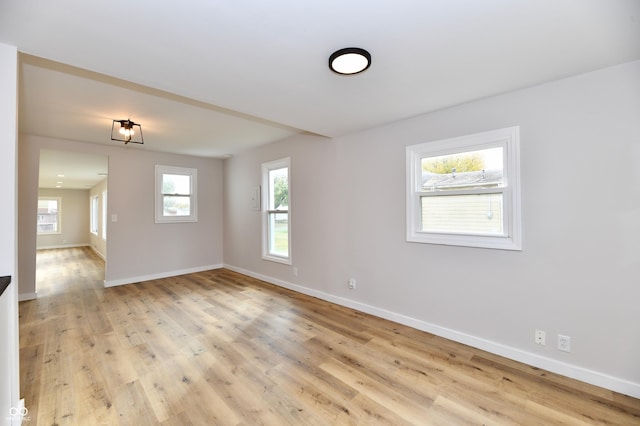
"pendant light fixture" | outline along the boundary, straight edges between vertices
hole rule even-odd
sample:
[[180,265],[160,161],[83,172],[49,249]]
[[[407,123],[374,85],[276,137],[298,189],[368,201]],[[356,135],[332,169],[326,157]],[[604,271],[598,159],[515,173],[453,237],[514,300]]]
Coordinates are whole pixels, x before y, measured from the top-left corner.
[[111,140],[113,140],[125,142],[125,145],[131,142],[131,143],[144,144],[143,136],[142,134],[141,125],[134,122],[128,119],[124,120],[113,120],[112,128],[111,133]]
[[369,52],[361,48],[353,47],[340,49],[329,56],[329,68],[334,72],[343,75],[352,75],[360,73],[368,69],[371,64],[371,56]]

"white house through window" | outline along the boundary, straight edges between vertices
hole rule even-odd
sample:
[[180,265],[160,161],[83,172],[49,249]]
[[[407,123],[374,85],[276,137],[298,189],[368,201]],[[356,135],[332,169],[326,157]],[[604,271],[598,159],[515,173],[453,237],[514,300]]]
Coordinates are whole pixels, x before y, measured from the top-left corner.
[[61,234],[61,198],[57,197],[38,197],[37,218],[37,234]]
[[494,131],[415,145],[407,147],[407,241],[415,242],[517,250],[521,249],[520,226],[519,152],[519,127],[513,127]]

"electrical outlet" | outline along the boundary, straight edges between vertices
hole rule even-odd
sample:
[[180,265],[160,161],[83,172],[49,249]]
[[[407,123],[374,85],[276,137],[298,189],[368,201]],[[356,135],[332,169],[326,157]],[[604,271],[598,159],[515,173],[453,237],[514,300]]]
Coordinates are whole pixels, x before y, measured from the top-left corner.
[[353,290],[354,289],[356,288],[356,280],[354,278],[350,278],[348,282],[348,288]]
[[557,345],[557,349],[561,351],[567,352],[571,352],[571,337],[569,336],[562,335],[558,335]]
[[546,345],[546,335],[545,331],[539,330],[535,330],[535,343],[539,345]]
[[294,276],[298,276],[298,269],[297,267],[293,267],[292,270],[292,272]]

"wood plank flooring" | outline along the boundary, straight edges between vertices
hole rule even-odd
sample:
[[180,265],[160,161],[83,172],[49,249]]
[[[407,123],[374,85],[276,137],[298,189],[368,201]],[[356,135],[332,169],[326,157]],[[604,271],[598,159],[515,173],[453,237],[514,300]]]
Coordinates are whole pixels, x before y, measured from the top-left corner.
[[42,251],[38,253],[38,299],[20,303],[21,389],[29,412],[25,425],[405,425],[530,425],[575,424],[640,425],[640,400],[559,376],[403,326],[284,289],[223,269],[105,289],[102,285],[104,263],[87,248]]

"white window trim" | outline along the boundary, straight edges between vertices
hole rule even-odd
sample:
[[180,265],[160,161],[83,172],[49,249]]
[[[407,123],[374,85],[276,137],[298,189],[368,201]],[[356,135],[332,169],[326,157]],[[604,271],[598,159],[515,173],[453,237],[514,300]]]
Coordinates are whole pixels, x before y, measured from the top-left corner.
[[[197,169],[172,166],[156,165],[155,168],[155,223],[174,223],[197,222]],[[165,216],[163,213],[162,174],[167,174],[186,175],[190,177],[190,216]]]
[[42,232],[37,229],[37,235],[55,235],[62,234],[62,214],[61,197],[47,196],[39,196],[37,200],[57,200],[58,211],[57,216],[57,231],[46,232]]
[[100,204],[99,196],[95,194],[90,196],[90,233],[96,236],[98,235],[99,229]]
[[106,241],[107,237],[107,224],[108,210],[107,205],[108,207],[107,200],[107,192],[106,190],[102,192],[102,224],[102,239]]
[[[502,129],[410,146],[406,147],[406,168],[407,172],[406,187],[406,241],[411,242],[511,250],[522,250],[521,233],[520,155],[519,127],[515,126]],[[501,146],[505,149],[504,162],[505,179],[504,188],[497,188],[490,192],[503,192],[504,208],[504,236],[497,236],[426,232],[420,231],[420,200],[422,180],[421,159],[426,156],[436,156],[491,148]],[[463,192],[455,192],[461,196]]]
[[[291,232],[292,226],[291,217],[291,210],[292,202],[290,157],[281,159],[262,164],[262,255],[262,259],[285,264],[292,265],[292,244]],[[269,253],[268,243],[269,243],[269,195],[270,190],[269,183],[269,171],[272,170],[284,168],[285,166],[288,170],[288,253],[287,257]]]

